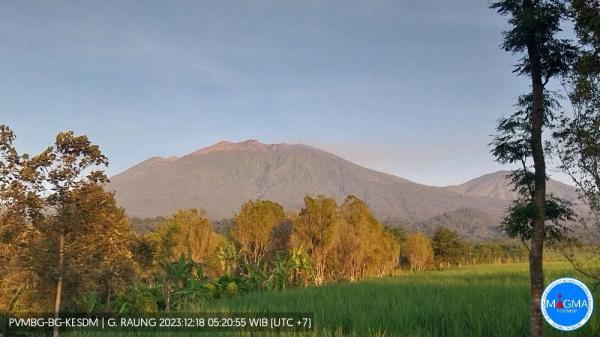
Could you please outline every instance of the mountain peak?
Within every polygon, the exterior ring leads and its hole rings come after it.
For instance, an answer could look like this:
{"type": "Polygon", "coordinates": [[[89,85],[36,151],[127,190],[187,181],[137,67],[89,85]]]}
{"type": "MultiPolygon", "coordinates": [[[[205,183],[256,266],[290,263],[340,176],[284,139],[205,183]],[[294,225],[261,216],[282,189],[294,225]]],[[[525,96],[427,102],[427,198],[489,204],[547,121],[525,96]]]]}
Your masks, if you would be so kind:
{"type": "Polygon", "coordinates": [[[245,141],[239,142],[222,141],[194,152],[190,155],[200,155],[217,152],[236,151],[258,151],[263,150],[273,145],[274,144],[264,144],[254,139],[249,139],[245,141]]]}

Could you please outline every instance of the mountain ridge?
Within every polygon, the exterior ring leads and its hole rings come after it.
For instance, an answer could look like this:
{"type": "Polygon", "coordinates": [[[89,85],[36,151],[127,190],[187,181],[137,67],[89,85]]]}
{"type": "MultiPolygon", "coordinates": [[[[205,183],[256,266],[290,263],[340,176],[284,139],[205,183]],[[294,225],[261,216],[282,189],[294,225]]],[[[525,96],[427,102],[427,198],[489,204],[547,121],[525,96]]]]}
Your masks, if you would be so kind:
{"type": "Polygon", "coordinates": [[[335,198],[340,203],[348,194],[353,194],[365,201],[380,220],[394,219],[418,228],[428,228],[436,224],[448,223],[452,227],[460,227],[461,222],[473,224],[463,226],[464,235],[479,237],[493,234],[509,202],[508,198],[501,198],[482,187],[484,183],[500,184],[497,180],[500,171],[493,174],[494,179],[479,181],[475,179],[459,185],[442,187],[424,185],[393,175],[376,171],[356,164],[329,152],[303,144],[264,144],[254,139],[241,142],[220,142],[179,157],[156,157],[150,158],[112,177],[108,189],[114,191],[119,205],[125,208],[129,216],[141,217],[167,216],[181,208],[201,208],[213,220],[231,218],[245,201],[257,199],[269,199],[278,202],[286,209],[298,210],[302,207],[304,196],[320,194],[335,198]],[[474,230],[474,225],[486,227],[479,231],[474,230]]]}
{"type": "MultiPolygon", "coordinates": [[[[475,196],[482,196],[505,200],[513,200],[518,197],[518,193],[512,190],[509,186],[510,181],[507,176],[512,172],[505,169],[480,176],[458,185],[445,186],[447,189],[464,194],[475,196]]],[[[576,187],[551,179],[547,183],[547,193],[556,195],[558,197],[572,201],[576,200],[578,196],[576,187]]]]}

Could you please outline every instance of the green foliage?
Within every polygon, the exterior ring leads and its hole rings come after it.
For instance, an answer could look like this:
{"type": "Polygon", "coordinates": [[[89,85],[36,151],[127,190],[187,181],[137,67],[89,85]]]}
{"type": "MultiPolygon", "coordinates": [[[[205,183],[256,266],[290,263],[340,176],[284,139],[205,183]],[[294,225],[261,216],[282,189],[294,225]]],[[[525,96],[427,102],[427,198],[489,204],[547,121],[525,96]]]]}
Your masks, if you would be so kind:
{"type": "Polygon", "coordinates": [[[203,286],[205,279],[203,271],[200,265],[193,260],[182,255],[177,261],[173,262],[162,260],[160,263],[163,273],[163,297],[167,312],[172,308],[178,311],[186,311],[198,304],[205,296],[205,289],[203,286]]]}
{"type": "Polygon", "coordinates": [[[465,263],[468,259],[470,248],[468,244],[458,237],[456,233],[444,227],[439,227],[433,232],[432,243],[434,256],[434,260],[437,261],[440,265],[444,264],[458,264],[465,263]]]}
{"type": "Polygon", "coordinates": [[[528,260],[528,250],[523,245],[519,245],[512,243],[480,243],[472,246],[472,248],[469,254],[470,263],[484,263],[482,264],[521,262],[528,260]]]}
{"type": "Polygon", "coordinates": [[[572,101],[577,104],[597,98],[598,77],[600,74],[600,58],[598,53],[600,50],[600,3],[596,0],[571,0],[571,14],[573,18],[575,31],[580,49],[580,53],[573,72],[570,74],[572,87],[572,101]]]}
{"type": "Polygon", "coordinates": [[[545,83],[554,76],[567,74],[577,55],[577,50],[568,39],[557,38],[557,34],[562,31],[561,26],[563,19],[567,19],[568,12],[564,0],[547,0],[531,1],[529,6],[527,1],[503,0],[491,2],[490,8],[497,10],[500,15],[508,16],[508,22],[511,28],[503,32],[504,38],[502,47],[505,51],[522,55],[520,61],[515,65],[514,72],[520,75],[531,76],[532,62],[539,62],[540,71],[545,83]],[[537,52],[536,59],[530,59],[530,55],[527,51],[532,44],[536,45],[537,52]]]}
{"type": "Polygon", "coordinates": [[[238,249],[234,243],[228,241],[223,244],[219,249],[217,254],[217,258],[219,262],[220,270],[221,274],[231,277],[235,276],[239,276],[242,272],[242,268],[244,263],[243,256],[241,249],[238,249]]]}
{"type": "MultiPolygon", "coordinates": [[[[572,0],[572,14],[580,48],[580,53],[576,66],[567,81],[569,92],[569,97],[574,110],[572,115],[563,119],[559,130],[553,134],[557,144],[555,148],[561,163],[560,169],[571,177],[579,190],[582,201],[589,205],[596,219],[600,214],[600,74],[600,2],[593,0],[572,0]]],[[[600,285],[600,271],[597,264],[589,261],[596,261],[600,258],[599,249],[595,247],[596,254],[587,254],[585,259],[578,258],[568,251],[564,253],[578,271],[594,279],[595,286],[600,285]]]]}
{"type": "Polygon", "coordinates": [[[404,242],[407,234],[403,228],[398,226],[394,226],[384,225],[384,229],[393,236],[395,240],[399,243],[400,243],[404,242]]]}
{"type": "MultiPolygon", "coordinates": [[[[543,336],[541,311],[538,304],[543,290],[543,249],[545,240],[551,238],[545,229],[547,200],[546,191],[546,153],[548,146],[544,144],[543,131],[548,128],[553,116],[552,111],[556,104],[545,87],[552,78],[567,74],[576,58],[577,50],[568,39],[559,38],[563,21],[569,17],[565,0],[503,0],[493,2],[490,7],[496,10],[500,15],[507,16],[510,29],[504,32],[503,47],[505,51],[522,55],[520,61],[515,65],[514,72],[531,78],[531,92],[520,97],[517,106],[517,112],[510,117],[499,120],[498,134],[494,139],[492,152],[499,163],[517,163],[521,166],[522,174],[518,172],[512,175],[514,190],[519,192],[520,200],[510,208],[504,224],[511,224],[507,228],[516,231],[521,238],[529,237],[531,242],[530,255],[530,269],[531,277],[530,336],[535,337],[543,336]],[[530,158],[533,163],[533,173],[529,174],[530,158]],[[521,217],[528,214],[528,218],[521,217]],[[526,234],[530,227],[530,234],[526,234]]],[[[558,215],[555,219],[561,219],[567,215],[558,215]]],[[[564,208],[556,208],[560,210],[570,211],[564,208]]]]}
{"type": "Polygon", "coordinates": [[[116,298],[115,301],[116,313],[123,314],[148,314],[155,313],[159,311],[158,303],[161,297],[160,290],[159,288],[148,288],[145,284],[141,283],[134,286],[127,291],[116,298]]]}
{"type": "MultiPolygon", "coordinates": [[[[501,228],[506,231],[509,236],[519,238],[523,241],[532,240],[533,222],[536,213],[536,209],[533,203],[535,188],[535,175],[530,169],[530,161],[533,156],[531,146],[531,117],[532,99],[531,95],[521,96],[517,105],[517,111],[512,115],[506,118],[501,118],[498,124],[497,133],[492,142],[492,153],[499,162],[506,164],[519,164],[522,168],[512,171],[509,177],[514,191],[518,192],[519,198],[512,203],[502,224],[501,228]]],[[[548,194],[545,201],[546,219],[551,221],[544,226],[545,237],[550,243],[561,239],[564,235],[566,230],[565,222],[573,220],[575,216],[570,203],[548,194]]],[[[554,111],[559,108],[558,102],[547,93],[545,99],[544,125],[549,128],[555,128],[556,115],[554,111]]],[[[552,150],[548,144],[545,149],[548,153],[552,150]]]]}
{"type": "Polygon", "coordinates": [[[280,252],[275,260],[271,274],[267,280],[267,288],[272,289],[279,290],[288,288],[306,286],[312,275],[312,265],[309,257],[300,246],[300,248],[292,248],[289,252],[280,252]]]}
{"type": "MultiPolygon", "coordinates": [[[[213,299],[233,297],[241,294],[269,289],[276,290],[307,286],[309,282],[315,282],[315,261],[322,257],[323,281],[333,281],[341,279],[356,279],[389,274],[397,264],[398,252],[398,243],[393,234],[385,230],[372,215],[365,204],[356,197],[349,196],[341,207],[337,207],[334,200],[321,197],[314,199],[307,197],[307,207],[293,225],[295,247],[276,252],[275,258],[263,259],[257,263],[246,255],[255,246],[242,244],[240,238],[244,226],[253,227],[257,224],[271,229],[264,231],[271,237],[261,242],[273,241],[280,233],[273,230],[278,223],[282,223],[283,209],[277,204],[265,201],[247,202],[237,218],[237,237],[235,241],[225,240],[212,255],[220,268],[212,277],[204,274],[204,266],[191,258],[190,249],[194,243],[189,242],[189,235],[200,222],[202,226],[207,227],[206,221],[192,220],[198,217],[181,211],[146,236],[135,239],[131,246],[138,264],[154,271],[146,274],[145,279],[148,289],[160,289],[155,300],[157,309],[168,311],[184,311],[203,306],[213,299]],[[324,218],[331,226],[328,233],[321,233],[324,218]],[[312,244],[312,255],[305,247],[312,244]],[[176,252],[180,253],[178,260],[172,259],[176,252]]],[[[134,311],[138,305],[140,295],[121,299],[124,310],[134,311]]],[[[246,244],[258,238],[249,235],[246,244]]],[[[150,297],[142,296],[145,304],[150,297]]]]}
{"type": "Polygon", "coordinates": [[[74,303],[71,309],[73,312],[77,312],[89,314],[97,313],[100,309],[101,301],[97,293],[95,292],[88,292],[78,297],[73,301],[74,303]]]}
{"type": "MultiPolygon", "coordinates": [[[[498,120],[498,124],[496,129],[497,133],[493,138],[491,144],[492,148],[491,152],[498,162],[505,164],[516,164],[520,165],[523,172],[513,180],[516,189],[520,191],[521,187],[533,188],[532,173],[528,171],[529,160],[533,157],[531,142],[532,123],[531,118],[533,102],[533,95],[530,93],[519,97],[515,106],[515,112],[506,117],[502,117],[498,120]]],[[[556,128],[559,116],[559,110],[561,107],[557,99],[563,98],[555,92],[545,91],[543,98],[544,117],[543,126],[549,128],[556,128]]],[[[548,146],[545,151],[551,151],[548,146]]],[[[530,192],[531,188],[526,191],[530,192]]]]}
{"type": "MultiPolygon", "coordinates": [[[[568,231],[568,227],[564,225],[565,222],[574,220],[575,214],[571,207],[571,203],[549,195],[546,201],[545,211],[547,220],[551,221],[544,226],[545,236],[544,240],[550,244],[562,240],[568,231]]],[[[530,201],[526,201],[520,199],[513,202],[509,209],[509,214],[503,221],[501,228],[505,230],[509,237],[516,237],[520,239],[524,242],[531,240],[532,234],[532,220],[534,216],[535,206],[530,201]]]]}

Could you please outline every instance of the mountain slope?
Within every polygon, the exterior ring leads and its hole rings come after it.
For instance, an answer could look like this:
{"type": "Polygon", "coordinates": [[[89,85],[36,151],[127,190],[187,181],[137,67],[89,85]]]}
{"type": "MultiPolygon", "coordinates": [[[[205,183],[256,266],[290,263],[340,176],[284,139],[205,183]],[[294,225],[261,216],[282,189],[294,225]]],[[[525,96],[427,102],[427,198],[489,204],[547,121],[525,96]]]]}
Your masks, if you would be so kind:
{"type": "Polygon", "coordinates": [[[180,208],[203,208],[211,219],[229,218],[238,210],[242,203],[250,199],[270,199],[279,202],[287,209],[298,209],[302,207],[304,196],[321,194],[334,197],[340,202],[349,194],[355,194],[366,202],[380,219],[393,218],[411,221],[426,219],[448,212],[464,208],[484,209],[487,214],[499,215],[507,203],[503,200],[465,194],[446,188],[426,186],[404,179],[365,168],[324,151],[300,144],[263,144],[254,140],[237,143],[222,142],[179,158],[151,158],[111,178],[108,188],[115,191],[119,204],[125,208],[130,216],[146,217],[170,214],[180,208]]]}
{"type": "Polygon", "coordinates": [[[492,238],[498,237],[502,235],[498,226],[501,220],[500,216],[491,214],[479,209],[467,208],[462,208],[455,210],[442,213],[417,224],[419,230],[430,234],[434,232],[437,227],[442,226],[449,228],[459,233],[464,237],[476,240],[486,240],[492,238]]]}

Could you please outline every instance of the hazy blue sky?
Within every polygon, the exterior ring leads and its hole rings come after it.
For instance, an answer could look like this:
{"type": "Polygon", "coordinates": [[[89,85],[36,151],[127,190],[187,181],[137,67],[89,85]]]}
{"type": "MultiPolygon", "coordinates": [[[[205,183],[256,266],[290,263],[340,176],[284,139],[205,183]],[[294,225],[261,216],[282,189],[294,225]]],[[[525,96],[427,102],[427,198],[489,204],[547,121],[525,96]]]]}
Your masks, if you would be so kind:
{"type": "Polygon", "coordinates": [[[456,183],[500,168],[492,161],[487,145],[499,114],[509,111],[515,97],[526,87],[525,79],[516,80],[510,69],[515,58],[498,49],[505,23],[482,0],[324,1],[20,1],[0,0],[0,123],[8,123],[17,133],[21,150],[34,153],[50,143],[57,130],[71,130],[89,135],[110,156],[111,175],[151,156],[181,155],[222,140],[238,141],[253,138],[265,142],[300,142],[329,150],[359,164],[424,183],[440,185],[456,183]]]}

